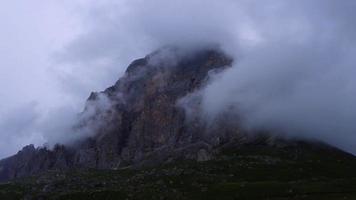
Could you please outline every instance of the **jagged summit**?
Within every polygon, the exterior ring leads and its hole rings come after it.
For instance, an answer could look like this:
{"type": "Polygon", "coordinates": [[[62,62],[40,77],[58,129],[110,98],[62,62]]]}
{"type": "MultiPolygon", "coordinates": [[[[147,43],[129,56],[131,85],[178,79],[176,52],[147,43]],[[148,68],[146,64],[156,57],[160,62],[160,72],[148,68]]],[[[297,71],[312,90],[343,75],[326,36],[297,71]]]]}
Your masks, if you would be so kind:
{"type": "Polygon", "coordinates": [[[184,110],[175,104],[181,98],[203,86],[207,80],[209,71],[216,69],[223,69],[232,65],[232,59],[219,50],[207,49],[186,53],[174,48],[163,48],[143,58],[133,61],[128,67],[124,76],[117,81],[114,85],[99,93],[94,92],[89,96],[86,107],[80,117],[78,125],[73,128],[79,131],[90,131],[90,137],[80,138],[75,144],[70,147],[58,145],[52,150],[45,148],[36,149],[32,146],[27,147],[14,156],[0,161],[0,179],[3,180],[31,175],[51,169],[92,168],[110,169],[136,165],[148,162],[159,162],[175,156],[181,156],[183,151],[186,157],[195,158],[198,151],[202,152],[206,158],[211,147],[209,143],[203,139],[203,128],[198,126],[194,127],[186,124],[184,110]],[[162,153],[153,159],[147,158],[158,152],[162,153]],[[29,154],[23,158],[24,153],[29,154]]]}

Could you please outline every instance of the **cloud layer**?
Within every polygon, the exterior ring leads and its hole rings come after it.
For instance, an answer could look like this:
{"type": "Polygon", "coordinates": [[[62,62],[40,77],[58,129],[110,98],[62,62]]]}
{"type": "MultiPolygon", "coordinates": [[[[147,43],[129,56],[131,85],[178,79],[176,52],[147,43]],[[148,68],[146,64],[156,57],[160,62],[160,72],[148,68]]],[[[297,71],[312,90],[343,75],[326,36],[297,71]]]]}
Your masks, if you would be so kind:
{"type": "MultiPolygon", "coordinates": [[[[356,126],[353,122],[356,118],[356,111],[353,105],[356,99],[355,62],[355,41],[356,26],[354,22],[356,3],[350,0],[336,2],[331,0],[301,1],[293,1],[277,0],[270,2],[235,0],[210,1],[202,0],[165,1],[161,0],[151,1],[136,0],[132,1],[108,2],[107,6],[96,7],[90,15],[90,29],[84,37],[80,37],[72,48],[83,54],[74,58],[84,58],[89,55],[93,59],[112,58],[119,56],[128,57],[145,53],[165,45],[174,45],[189,49],[218,43],[224,51],[236,58],[233,68],[213,77],[211,83],[202,91],[203,99],[204,116],[211,118],[233,107],[240,117],[245,127],[252,129],[266,129],[290,136],[317,139],[331,143],[349,151],[356,152],[353,144],[356,140],[356,126]],[[94,46],[98,48],[93,52],[82,51],[94,46]]],[[[67,53],[74,55],[71,50],[67,53]]]]}

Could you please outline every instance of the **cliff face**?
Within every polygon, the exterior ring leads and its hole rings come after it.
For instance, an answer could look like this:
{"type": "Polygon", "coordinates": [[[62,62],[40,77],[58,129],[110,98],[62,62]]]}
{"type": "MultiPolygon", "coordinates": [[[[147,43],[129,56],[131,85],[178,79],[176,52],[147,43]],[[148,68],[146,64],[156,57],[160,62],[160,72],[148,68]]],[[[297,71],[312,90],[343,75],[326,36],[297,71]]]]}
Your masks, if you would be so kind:
{"type": "MultiPolygon", "coordinates": [[[[86,168],[113,169],[124,167],[155,164],[183,158],[184,159],[207,160],[211,157],[213,146],[219,145],[232,138],[239,135],[238,130],[232,127],[217,129],[209,128],[196,118],[187,119],[186,111],[180,103],[182,98],[204,86],[208,78],[209,72],[213,70],[222,70],[231,65],[233,60],[221,52],[210,49],[185,54],[175,48],[165,48],[135,61],[129,65],[124,76],[111,87],[100,93],[92,93],[88,99],[87,103],[74,132],[84,133],[90,137],[82,138],[70,145],[66,146],[58,145],[53,149],[40,148],[36,149],[31,145],[26,147],[17,154],[0,162],[0,180],[4,180],[26,176],[52,169],[86,168]]],[[[198,111],[199,99],[189,103],[190,109],[198,111]]]]}

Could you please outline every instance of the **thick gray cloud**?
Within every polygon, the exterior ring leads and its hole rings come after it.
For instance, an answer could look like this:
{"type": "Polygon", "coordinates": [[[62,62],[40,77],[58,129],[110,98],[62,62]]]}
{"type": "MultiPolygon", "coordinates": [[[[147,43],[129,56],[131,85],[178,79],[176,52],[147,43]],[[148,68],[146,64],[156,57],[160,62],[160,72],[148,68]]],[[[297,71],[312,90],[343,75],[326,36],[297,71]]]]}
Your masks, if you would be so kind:
{"type": "Polygon", "coordinates": [[[210,119],[229,108],[236,108],[246,127],[254,129],[259,128],[277,130],[288,135],[318,138],[354,152],[355,132],[356,126],[352,124],[356,117],[356,111],[352,105],[356,98],[355,69],[354,65],[356,25],[354,21],[356,3],[351,0],[338,1],[330,0],[301,1],[283,0],[266,1],[252,0],[156,0],[152,1],[138,0],[105,0],[101,1],[89,0],[56,1],[46,2],[35,0],[30,2],[20,1],[6,1],[0,8],[0,24],[3,29],[0,34],[0,83],[3,88],[0,92],[0,137],[11,142],[0,142],[0,157],[13,153],[24,144],[63,141],[61,132],[67,132],[70,125],[65,119],[71,119],[80,111],[89,92],[101,90],[115,82],[123,72],[129,62],[165,45],[174,45],[188,49],[217,44],[236,59],[233,68],[221,74],[214,75],[210,84],[200,92],[203,96],[204,112],[210,119]],[[32,102],[37,102],[29,109],[24,109],[32,102]],[[13,117],[6,117],[11,113],[13,117]]]}
{"type": "Polygon", "coordinates": [[[354,144],[356,140],[356,127],[353,122],[356,118],[356,111],[352,106],[356,99],[355,66],[355,13],[356,3],[350,0],[342,1],[325,0],[307,1],[293,1],[277,0],[266,2],[246,0],[233,0],[211,1],[201,0],[165,1],[161,0],[151,1],[135,0],[137,1],[122,1],[118,4],[112,1],[109,6],[96,7],[89,15],[90,21],[90,30],[67,50],[74,59],[90,56],[91,59],[125,57],[142,54],[165,45],[173,44],[188,49],[214,44],[219,44],[221,48],[234,57],[235,61],[233,68],[213,77],[211,82],[201,93],[203,97],[204,115],[211,119],[228,109],[235,108],[245,126],[252,129],[268,129],[288,136],[320,139],[355,153],[354,144]],[[89,49],[94,46],[98,50],[86,52],[82,48],[89,49]],[[81,54],[72,54],[73,50],[81,54]]]}
{"type": "Polygon", "coordinates": [[[213,80],[203,92],[203,103],[206,116],[213,117],[231,108],[235,108],[246,128],[255,129],[265,129],[288,136],[322,140],[352,152],[356,152],[354,145],[356,141],[356,126],[354,122],[356,118],[356,110],[353,105],[356,100],[356,81],[354,77],[356,73],[355,58],[356,52],[355,35],[356,25],[353,20],[356,16],[353,11],[356,7],[355,3],[351,1],[338,2],[334,1],[300,1],[292,3],[288,1],[283,1],[275,7],[268,8],[259,6],[252,8],[251,21],[258,25],[255,29],[262,41],[256,43],[250,48],[243,48],[238,54],[234,54],[236,59],[233,68],[212,78],[213,80]]]}

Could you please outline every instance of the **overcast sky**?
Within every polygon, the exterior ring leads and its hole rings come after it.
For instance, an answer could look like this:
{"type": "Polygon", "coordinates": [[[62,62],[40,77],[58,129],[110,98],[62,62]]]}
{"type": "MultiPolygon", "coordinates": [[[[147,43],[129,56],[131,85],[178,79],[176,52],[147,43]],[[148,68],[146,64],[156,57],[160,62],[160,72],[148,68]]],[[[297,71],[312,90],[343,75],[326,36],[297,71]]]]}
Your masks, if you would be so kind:
{"type": "MultiPolygon", "coordinates": [[[[6,0],[1,2],[0,9],[0,84],[1,88],[0,93],[0,157],[14,153],[24,145],[30,143],[41,144],[44,140],[42,134],[37,131],[34,124],[49,110],[63,106],[71,106],[75,107],[85,100],[85,96],[89,92],[80,78],[67,85],[67,84],[61,80],[73,75],[73,80],[77,76],[74,65],[70,66],[59,64],[54,55],[62,49],[82,31],[84,26],[83,18],[88,10],[88,6],[79,1],[46,1],[36,0],[32,1],[20,0],[12,1],[6,0]],[[79,93],[67,91],[71,85],[77,85],[79,93]]],[[[96,80],[94,78],[92,86],[94,91],[103,85],[95,85],[96,80]]],[[[91,71],[81,70],[83,76],[91,71]]]]}
{"type": "Polygon", "coordinates": [[[54,141],[68,133],[63,128],[71,124],[72,117],[81,110],[86,99],[91,91],[100,91],[113,84],[122,74],[129,62],[150,52],[164,45],[178,45],[189,48],[212,43],[217,44],[236,59],[233,69],[219,76],[203,91],[205,111],[209,116],[213,116],[232,105],[241,107],[246,126],[278,129],[296,135],[320,139],[350,151],[354,152],[356,110],[352,102],[356,101],[355,72],[355,43],[356,27],[355,0],[336,1],[332,0],[299,1],[287,0],[262,1],[254,0],[102,0],[53,0],[49,1],[37,0],[3,0],[0,5],[0,158],[14,153],[26,144],[33,143],[37,145],[54,141]]]}
{"type": "Polygon", "coordinates": [[[0,84],[1,88],[0,93],[1,98],[0,109],[0,157],[6,156],[15,152],[22,146],[30,142],[37,142],[41,141],[41,136],[26,132],[36,119],[38,114],[36,109],[43,109],[54,102],[58,102],[61,97],[49,71],[51,66],[49,57],[51,51],[65,43],[71,36],[71,29],[75,28],[69,17],[67,12],[63,6],[49,1],[2,1],[0,8],[0,84]]]}
{"type": "MultiPolygon", "coordinates": [[[[24,0],[6,0],[1,2],[0,9],[0,100],[0,158],[16,153],[20,149],[25,145],[32,143],[38,145],[49,142],[54,142],[59,136],[69,134],[62,131],[72,124],[69,120],[73,119],[74,115],[82,110],[86,99],[92,91],[100,91],[113,84],[122,74],[126,67],[132,59],[143,56],[154,47],[144,44],[145,48],[141,48],[132,41],[126,41],[131,37],[123,36],[116,36],[116,32],[120,32],[110,19],[111,12],[117,15],[126,12],[126,1],[64,0],[43,1],[39,0],[28,1],[24,0]]],[[[128,29],[122,33],[127,34],[133,31],[128,29]]]]}

